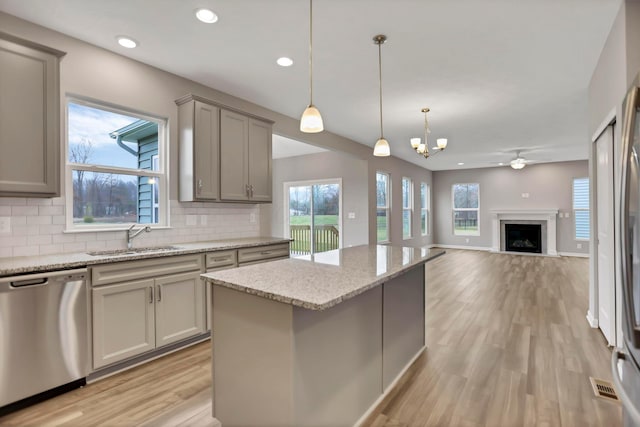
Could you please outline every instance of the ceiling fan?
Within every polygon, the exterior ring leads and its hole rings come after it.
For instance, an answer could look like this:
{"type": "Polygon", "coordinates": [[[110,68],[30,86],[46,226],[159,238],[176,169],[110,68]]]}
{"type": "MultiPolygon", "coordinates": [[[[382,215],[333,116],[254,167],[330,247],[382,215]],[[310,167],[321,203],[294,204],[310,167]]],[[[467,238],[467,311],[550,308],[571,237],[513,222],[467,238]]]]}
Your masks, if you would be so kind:
{"type": "Polygon", "coordinates": [[[516,150],[510,150],[506,152],[502,152],[502,154],[510,153],[514,153],[516,155],[510,161],[506,162],[500,162],[496,164],[499,166],[504,166],[509,165],[512,169],[518,170],[523,169],[526,165],[545,162],[549,160],[533,160],[523,157],[521,153],[524,151],[528,152],[536,150],[531,149],[523,150],[518,149],[516,150]]]}

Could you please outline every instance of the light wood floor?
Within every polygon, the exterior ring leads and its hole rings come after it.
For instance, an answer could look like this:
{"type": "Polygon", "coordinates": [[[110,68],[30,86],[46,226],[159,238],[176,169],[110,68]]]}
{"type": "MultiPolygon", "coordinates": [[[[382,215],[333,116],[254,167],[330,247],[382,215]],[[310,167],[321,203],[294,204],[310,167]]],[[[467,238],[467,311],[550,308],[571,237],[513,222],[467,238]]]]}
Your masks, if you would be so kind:
{"type": "Polygon", "coordinates": [[[427,332],[427,350],[404,377],[402,385],[380,405],[367,424],[372,427],[429,426],[621,426],[621,405],[594,397],[589,382],[589,375],[610,381],[610,352],[601,333],[589,327],[585,317],[588,305],[588,259],[564,257],[560,258],[499,254],[471,251],[447,250],[447,254],[427,264],[426,314],[427,332]]]}
{"type": "MultiPolygon", "coordinates": [[[[609,365],[610,353],[600,332],[589,327],[585,318],[588,296],[588,259],[558,258],[496,254],[472,251],[448,250],[446,255],[427,264],[427,350],[403,378],[400,386],[379,407],[366,424],[371,427],[432,426],[621,426],[621,405],[593,397],[588,376],[610,380],[609,365]]],[[[215,425],[210,415],[211,364],[209,343],[203,343],[1,418],[0,426],[188,426],[207,427],[215,425]]]]}

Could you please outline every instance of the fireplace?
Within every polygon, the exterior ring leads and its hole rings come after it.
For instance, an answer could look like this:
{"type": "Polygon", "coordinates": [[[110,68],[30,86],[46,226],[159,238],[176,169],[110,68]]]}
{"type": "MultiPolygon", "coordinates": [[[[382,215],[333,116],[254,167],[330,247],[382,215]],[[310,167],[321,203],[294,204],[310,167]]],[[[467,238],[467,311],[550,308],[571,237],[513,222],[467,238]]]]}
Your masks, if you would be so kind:
{"type": "Polygon", "coordinates": [[[556,226],[558,209],[500,209],[498,210],[491,210],[492,216],[492,252],[498,252],[507,251],[505,226],[507,223],[518,224],[535,224],[541,226],[541,251],[537,252],[545,255],[554,256],[558,256],[556,245],[556,226]]]}
{"type": "Polygon", "coordinates": [[[535,253],[542,253],[542,228],[540,224],[529,224],[507,223],[505,225],[505,251],[535,253]]]}

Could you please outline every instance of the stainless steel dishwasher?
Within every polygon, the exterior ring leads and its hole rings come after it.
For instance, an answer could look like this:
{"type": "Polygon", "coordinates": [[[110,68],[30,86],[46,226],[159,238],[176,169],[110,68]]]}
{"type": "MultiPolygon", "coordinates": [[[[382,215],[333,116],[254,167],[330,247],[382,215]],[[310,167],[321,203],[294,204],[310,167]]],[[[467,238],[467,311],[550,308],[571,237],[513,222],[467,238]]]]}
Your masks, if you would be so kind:
{"type": "Polygon", "coordinates": [[[87,269],[75,269],[9,277],[0,277],[0,414],[10,411],[16,406],[21,406],[84,384],[90,369],[89,344],[87,269]]]}

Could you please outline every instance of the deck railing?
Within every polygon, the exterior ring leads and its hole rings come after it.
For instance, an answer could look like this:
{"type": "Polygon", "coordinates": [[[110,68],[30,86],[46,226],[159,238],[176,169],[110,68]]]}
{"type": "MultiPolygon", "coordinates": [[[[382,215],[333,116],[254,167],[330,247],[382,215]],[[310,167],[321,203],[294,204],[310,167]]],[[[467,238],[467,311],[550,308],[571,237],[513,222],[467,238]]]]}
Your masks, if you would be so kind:
{"type": "MultiPolygon", "coordinates": [[[[335,225],[316,225],[314,233],[314,252],[322,252],[339,248],[339,232],[335,225]]],[[[292,255],[301,255],[311,253],[311,225],[290,225],[290,236],[293,240],[290,247],[290,251],[292,255]]]]}

